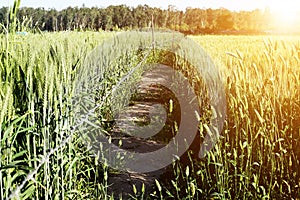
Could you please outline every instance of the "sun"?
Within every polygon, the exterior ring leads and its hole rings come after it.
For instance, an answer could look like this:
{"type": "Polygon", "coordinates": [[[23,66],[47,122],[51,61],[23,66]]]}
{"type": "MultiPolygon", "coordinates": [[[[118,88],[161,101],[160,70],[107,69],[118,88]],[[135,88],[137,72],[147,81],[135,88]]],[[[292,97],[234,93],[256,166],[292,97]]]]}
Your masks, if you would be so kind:
{"type": "Polygon", "coordinates": [[[297,12],[296,12],[292,10],[287,10],[289,11],[283,11],[279,13],[279,17],[282,21],[283,22],[290,23],[295,22],[295,21],[297,18],[297,12]]]}
{"type": "Polygon", "coordinates": [[[274,3],[271,7],[274,17],[274,21],[277,27],[281,28],[283,27],[287,27],[292,28],[296,26],[294,25],[297,25],[300,19],[300,11],[299,6],[294,4],[290,4],[286,2],[282,1],[279,2],[281,3],[277,3],[277,1],[274,1],[274,3]]]}
{"type": "Polygon", "coordinates": [[[282,9],[284,10],[279,10],[275,12],[276,16],[277,19],[279,23],[284,23],[281,25],[291,25],[295,23],[298,19],[298,11],[293,9],[287,9],[289,10],[282,9]]]}

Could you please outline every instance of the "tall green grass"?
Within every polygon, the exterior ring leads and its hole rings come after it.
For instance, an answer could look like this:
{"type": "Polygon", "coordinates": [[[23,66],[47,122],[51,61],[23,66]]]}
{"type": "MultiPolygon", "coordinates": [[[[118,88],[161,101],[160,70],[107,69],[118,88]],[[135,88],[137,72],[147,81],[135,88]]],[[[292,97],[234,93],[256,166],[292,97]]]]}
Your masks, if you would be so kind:
{"type": "Polygon", "coordinates": [[[92,157],[76,134],[65,146],[59,149],[46,159],[47,155],[54,149],[60,146],[63,141],[70,135],[70,127],[73,120],[70,110],[71,104],[71,97],[75,75],[89,51],[100,43],[106,35],[95,33],[58,33],[56,34],[40,34],[23,37],[12,34],[6,35],[1,35],[1,41],[0,57],[1,61],[0,106],[1,142],[0,149],[1,155],[0,170],[0,198],[5,199],[20,185],[28,174],[36,169],[37,171],[16,196],[22,199],[30,198],[37,199],[47,199],[82,198],[90,196],[99,196],[103,189],[98,175],[99,169],[95,167],[96,158],[92,157]],[[40,162],[42,166],[38,169],[40,162]]]}
{"type": "MultiPolygon", "coordinates": [[[[299,198],[299,149],[300,117],[299,113],[300,107],[300,90],[299,86],[300,70],[299,37],[278,36],[266,37],[206,36],[208,37],[193,37],[207,49],[223,69],[224,79],[226,87],[228,110],[228,117],[222,140],[217,147],[207,159],[213,158],[213,162],[218,164],[214,167],[212,179],[207,181],[214,184],[209,188],[222,197],[244,199],[253,198],[257,199],[284,198],[299,198]]],[[[208,166],[207,161],[204,165],[208,166]]]]}

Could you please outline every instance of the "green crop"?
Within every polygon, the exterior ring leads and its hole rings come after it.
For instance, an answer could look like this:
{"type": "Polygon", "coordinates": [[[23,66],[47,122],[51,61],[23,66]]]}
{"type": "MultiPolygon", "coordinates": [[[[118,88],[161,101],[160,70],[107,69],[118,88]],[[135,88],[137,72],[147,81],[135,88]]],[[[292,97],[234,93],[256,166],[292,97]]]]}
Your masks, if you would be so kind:
{"type": "MultiPolygon", "coordinates": [[[[151,198],[202,199],[262,199],[299,198],[300,166],[300,139],[300,37],[290,36],[193,36],[192,39],[198,42],[209,53],[221,70],[227,99],[227,117],[221,138],[213,150],[202,160],[196,158],[195,152],[189,152],[186,162],[175,162],[170,168],[170,173],[155,181],[151,198]]],[[[76,76],[81,68],[87,55],[106,38],[112,35],[108,33],[74,32],[63,32],[59,33],[50,33],[30,34],[26,36],[18,36],[12,33],[0,36],[0,198],[5,199],[15,193],[15,199],[109,199],[107,180],[112,171],[105,164],[99,163],[98,159],[84,144],[79,134],[71,134],[74,121],[72,110],[72,97],[76,76]],[[25,183],[21,189],[17,187],[25,183]]],[[[131,68],[121,68],[129,62],[138,63],[140,58],[133,54],[131,60],[128,56],[116,64],[115,70],[105,76],[101,84],[106,84],[105,91],[99,91],[99,98],[103,97],[131,68]]],[[[183,64],[180,70],[192,79],[195,89],[201,81],[189,66],[183,64]]],[[[111,107],[110,102],[105,102],[105,107],[101,107],[99,118],[103,121],[111,120],[110,111],[111,107]]],[[[144,196],[145,188],[140,190],[133,185],[134,194],[136,199],[144,196]]],[[[204,122],[199,128],[201,138],[207,127],[204,122]]],[[[159,54],[166,59],[173,59],[173,62],[183,62],[165,54],[159,54]]],[[[175,108],[171,100],[169,112],[174,112],[175,108]]],[[[136,81],[141,74],[137,73],[136,81]]],[[[156,57],[151,61],[156,61],[156,57]]]]}

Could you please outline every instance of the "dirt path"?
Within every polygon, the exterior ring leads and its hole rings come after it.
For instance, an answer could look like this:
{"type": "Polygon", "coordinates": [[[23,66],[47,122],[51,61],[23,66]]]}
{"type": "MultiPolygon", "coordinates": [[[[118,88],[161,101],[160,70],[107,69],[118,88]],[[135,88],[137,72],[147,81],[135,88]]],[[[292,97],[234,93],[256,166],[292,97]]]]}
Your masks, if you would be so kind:
{"type": "MultiPolygon", "coordinates": [[[[116,119],[112,130],[113,140],[117,141],[122,139],[122,148],[126,150],[131,150],[139,153],[154,151],[164,146],[165,144],[157,138],[153,137],[147,139],[129,136],[127,132],[133,132],[137,124],[142,125],[148,125],[150,120],[149,113],[153,111],[155,104],[159,104],[166,105],[170,98],[170,91],[166,91],[162,88],[157,86],[157,83],[161,83],[169,81],[170,78],[168,74],[160,69],[155,69],[144,74],[141,80],[137,85],[137,90],[136,94],[125,111],[119,114],[118,118],[116,119]]],[[[157,171],[145,174],[139,173],[110,173],[108,181],[109,186],[108,190],[110,194],[113,194],[116,199],[122,197],[124,199],[130,198],[130,195],[134,195],[133,190],[133,185],[135,185],[138,192],[141,191],[142,185],[145,184],[145,195],[149,195],[155,186],[155,179],[159,179],[166,171],[166,169],[162,169],[157,171]]],[[[163,134],[169,135],[171,131],[165,125],[163,132],[163,134]]]]}

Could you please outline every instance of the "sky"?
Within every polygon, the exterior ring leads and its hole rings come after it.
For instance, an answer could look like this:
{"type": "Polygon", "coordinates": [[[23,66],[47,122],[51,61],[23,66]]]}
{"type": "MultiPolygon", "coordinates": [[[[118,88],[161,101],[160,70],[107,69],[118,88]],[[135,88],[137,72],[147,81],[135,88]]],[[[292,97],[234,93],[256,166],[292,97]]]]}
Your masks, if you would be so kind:
{"type": "MultiPolygon", "coordinates": [[[[98,7],[106,7],[110,5],[118,5],[123,4],[134,7],[140,4],[142,5],[146,4],[152,7],[157,7],[165,9],[169,5],[173,5],[180,10],[184,10],[188,7],[199,8],[220,8],[222,7],[231,10],[239,11],[240,10],[249,10],[270,8],[272,10],[279,10],[283,8],[288,7],[288,9],[300,9],[300,1],[294,0],[21,0],[21,7],[43,7],[47,9],[51,8],[55,8],[59,10],[63,9],[69,6],[76,6],[81,7],[83,4],[87,7],[97,6],[98,7]]],[[[9,5],[13,5],[13,0],[0,0],[0,7],[9,5]]]]}

